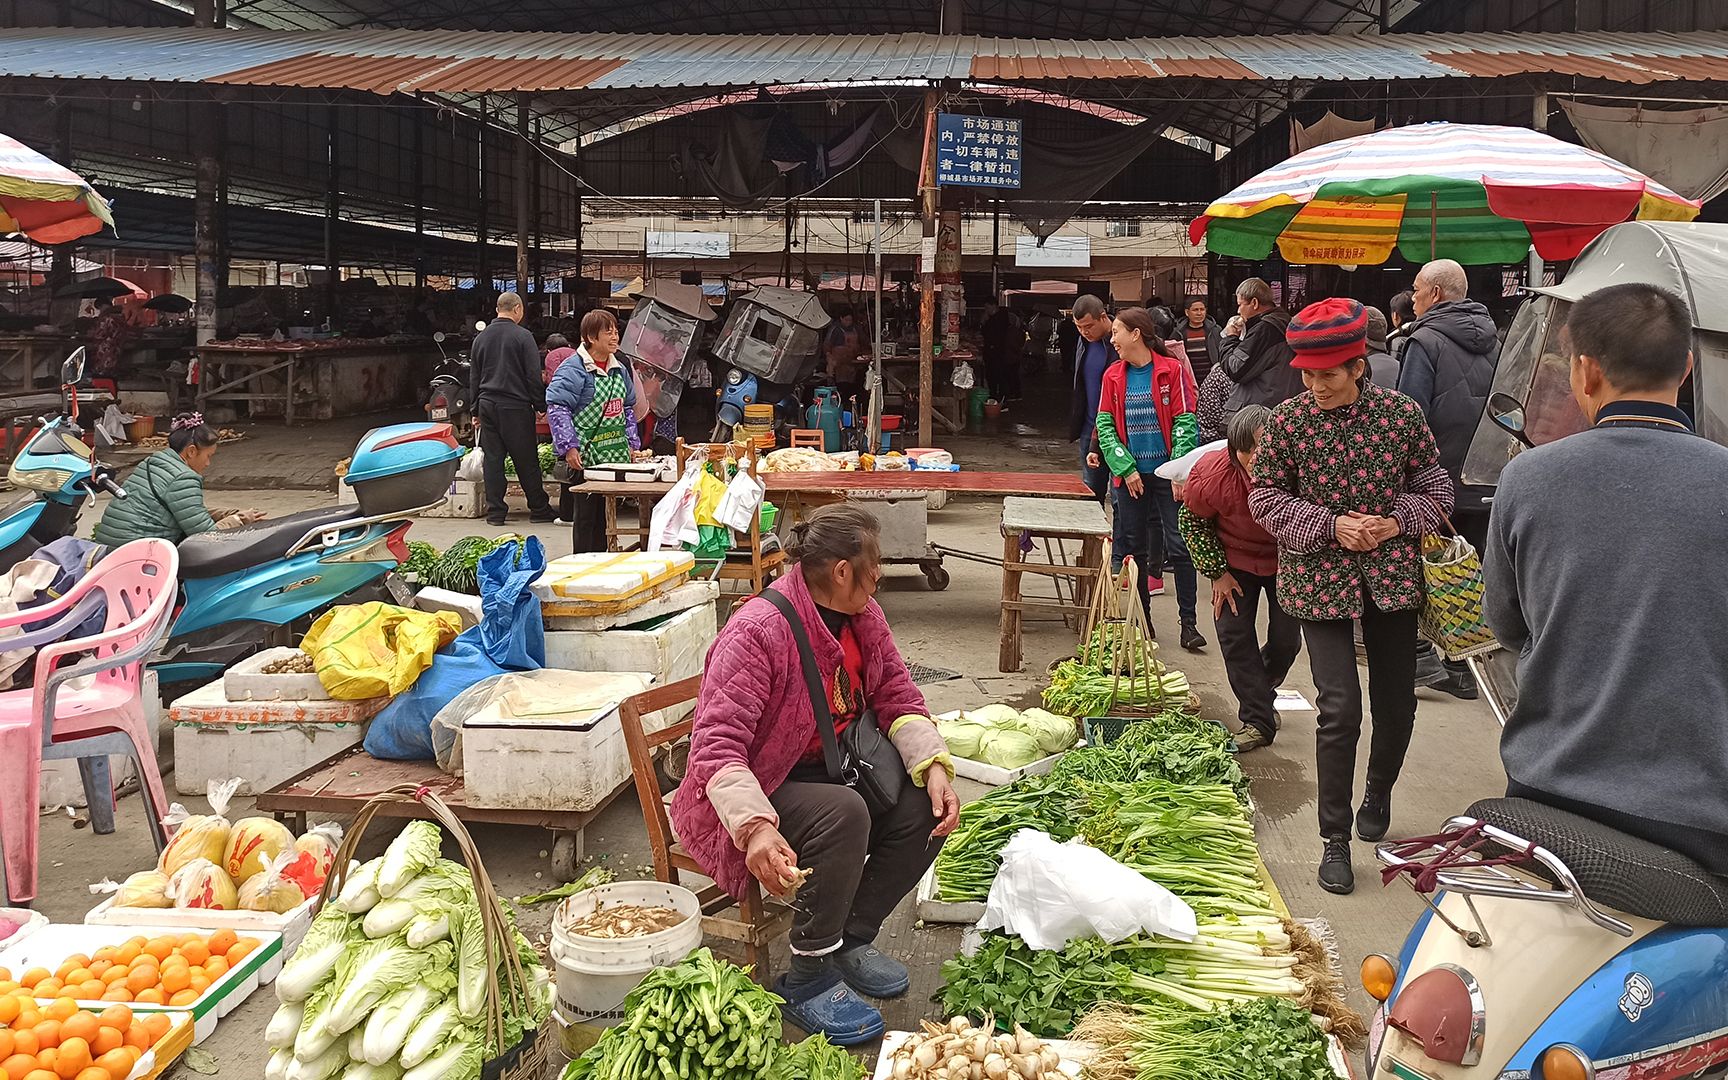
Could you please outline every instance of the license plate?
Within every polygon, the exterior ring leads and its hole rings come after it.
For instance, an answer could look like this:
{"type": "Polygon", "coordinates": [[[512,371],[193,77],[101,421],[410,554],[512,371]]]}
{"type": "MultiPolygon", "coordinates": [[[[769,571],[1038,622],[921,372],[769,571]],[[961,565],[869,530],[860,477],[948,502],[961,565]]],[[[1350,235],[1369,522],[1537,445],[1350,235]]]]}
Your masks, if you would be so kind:
{"type": "Polygon", "coordinates": [[[412,606],[416,595],[404,579],[394,572],[386,574],[385,579],[386,588],[399,606],[408,607],[412,606]]]}
{"type": "Polygon", "coordinates": [[[431,410],[431,417],[435,420],[445,420],[449,418],[449,410],[446,408],[435,408],[431,410]]]}

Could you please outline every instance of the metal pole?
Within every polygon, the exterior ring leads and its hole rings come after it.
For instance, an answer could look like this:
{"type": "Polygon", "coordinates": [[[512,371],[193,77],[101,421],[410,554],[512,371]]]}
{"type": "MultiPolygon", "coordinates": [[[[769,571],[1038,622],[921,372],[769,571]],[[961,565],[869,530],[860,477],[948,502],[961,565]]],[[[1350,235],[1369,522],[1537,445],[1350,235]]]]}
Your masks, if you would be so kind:
{"type": "Polygon", "coordinates": [[[530,218],[530,177],[533,149],[531,142],[530,99],[527,93],[518,93],[516,103],[516,132],[518,140],[518,157],[515,190],[516,214],[516,263],[515,276],[518,295],[526,297],[529,292],[530,218]]]}
{"type": "Polygon", "coordinates": [[[487,179],[488,157],[487,153],[488,109],[486,100],[482,98],[480,105],[480,122],[478,136],[478,182],[477,265],[476,288],[478,297],[483,305],[493,289],[489,266],[489,197],[487,179]]]}
{"type": "Polygon", "coordinates": [[[920,310],[919,417],[918,438],[920,446],[933,446],[933,419],[935,316],[936,303],[935,292],[934,253],[937,231],[937,202],[935,132],[939,92],[932,87],[925,92],[925,132],[919,189],[923,244],[920,256],[920,310]]]}
{"type": "MultiPolygon", "coordinates": [[[[1542,286],[1545,269],[1544,260],[1533,244],[1528,251],[1527,283],[1530,288],[1536,288],[1542,286]]],[[[1546,131],[1549,108],[1548,94],[1544,91],[1540,91],[1535,94],[1533,104],[1533,128],[1538,131],[1546,131]]]]}
{"type": "MultiPolygon", "coordinates": [[[[572,165],[575,221],[576,231],[574,250],[576,266],[576,275],[579,280],[585,279],[583,226],[584,199],[581,180],[583,157],[580,141],[580,118],[573,121],[574,136],[571,143],[576,148],[574,153],[575,159],[572,165]]],[[[584,302],[578,306],[586,309],[586,284],[584,280],[584,302]]]]}
{"type": "Polygon", "coordinates": [[[532,277],[541,300],[544,314],[547,318],[555,317],[557,313],[545,287],[544,261],[542,244],[543,224],[543,171],[540,164],[541,156],[543,121],[536,119],[534,137],[531,174],[530,207],[532,222],[532,257],[531,261],[532,277]]]}
{"type": "Polygon", "coordinates": [[[422,302],[425,284],[425,256],[424,249],[425,227],[425,206],[423,118],[418,110],[410,114],[413,118],[414,192],[415,203],[414,210],[414,301],[417,306],[422,302]]]}
{"type": "Polygon", "coordinates": [[[340,136],[338,107],[334,104],[327,106],[327,178],[325,216],[324,259],[326,267],[326,283],[325,298],[326,316],[333,326],[338,322],[340,299],[340,252],[337,232],[340,215],[340,136]]]}
{"type": "Polygon", "coordinates": [[[1001,198],[996,196],[993,201],[992,265],[992,299],[999,302],[1001,297],[1000,249],[1001,231],[1001,198]]]}
{"type": "Polygon", "coordinates": [[[883,384],[882,342],[883,336],[883,309],[882,200],[874,199],[873,225],[874,281],[874,320],[872,340],[873,344],[873,377],[869,397],[866,449],[873,452],[880,442],[880,419],[884,395],[883,384]]]}

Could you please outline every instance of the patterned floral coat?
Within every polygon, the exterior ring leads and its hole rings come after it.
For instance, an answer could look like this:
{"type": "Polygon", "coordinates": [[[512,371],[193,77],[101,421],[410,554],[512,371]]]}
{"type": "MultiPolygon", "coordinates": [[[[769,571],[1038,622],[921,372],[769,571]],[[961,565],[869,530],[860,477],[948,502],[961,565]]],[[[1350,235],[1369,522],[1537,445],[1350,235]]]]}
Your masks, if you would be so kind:
{"type": "Polygon", "coordinates": [[[1287,612],[1306,621],[1357,618],[1363,613],[1363,586],[1383,612],[1419,608],[1423,594],[1420,537],[1440,530],[1455,501],[1451,480],[1439,463],[1436,445],[1420,407],[1409,397],[1365,381],[1359,401],[1331,411],[1322,410],[1308,391],[1277,406],[1260,437],[1249,504],[1253,517],[1277,539],[1279,547],[1278,600],[1287,612]],[[1350,511],[1395,518],[1401,532],[1366,554],[1347,550],[1336,539],[1335,518],[1350,511]]]}

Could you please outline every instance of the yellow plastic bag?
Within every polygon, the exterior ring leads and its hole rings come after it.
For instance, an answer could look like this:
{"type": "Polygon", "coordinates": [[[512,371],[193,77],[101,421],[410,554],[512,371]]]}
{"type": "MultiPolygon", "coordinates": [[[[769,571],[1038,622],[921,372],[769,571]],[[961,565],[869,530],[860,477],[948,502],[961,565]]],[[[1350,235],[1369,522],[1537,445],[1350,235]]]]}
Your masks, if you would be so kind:
{"type": "Polygon", "coordinates": [[[432,662],[436,651],[453,641],[461,630],[460,616],[453,612],[424,612],[378,602],[334,607],[315,622],[300,645],[312,657],[321,683],[334,699],[355,700],[398,694],[409,688],[432,662]]]}
{"type": "Polygon", "coordinates": [[[704,468],[700,472],[695,481],[696,492],[695,519],[698,526],[707,525],[716,526],[722,524],[715,515],[719,505],[726,493],[727,485],[704,468]]]}

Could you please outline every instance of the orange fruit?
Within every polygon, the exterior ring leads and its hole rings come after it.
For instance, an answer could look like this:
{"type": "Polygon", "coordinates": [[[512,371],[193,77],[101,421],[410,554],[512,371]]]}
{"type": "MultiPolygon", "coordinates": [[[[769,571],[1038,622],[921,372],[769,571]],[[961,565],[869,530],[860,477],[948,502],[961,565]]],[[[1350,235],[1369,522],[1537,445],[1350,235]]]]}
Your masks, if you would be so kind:
{"type": "Polygon", "coordinates": [[[221,978],[229,970],[230,964],[224,956],[216,955],[210,958],[204,966],[206,975],[213,981],[221,978]]]}
{"type": "Polygon", "coordinates": [[[22,1080],[30,1072],[36,1070],[36,1060],[34,1055],[15,1054],[0,1062],[0,1074],[8,1080],[22,1080]]]}
{"type": "MultiPolygon", "coordinates": [[[[24,1076],[23,1080],[58,1080],[57,1074],[51,1070],[38,1067],[24,1076]]],[[[38,1065],[42,1064],[39,1060],[38,1065]]]]}
{"type": "Polygon", "coordinates": [[[47,1008],[43,1010],[44,1016],[48,1019],[59,1021],[63,1023],[80,1011],[74,1000],[68,997],[63,997],[51,1002],[47,1008]]]}
{"type": "Polygon", "coordinates": [[[124,1077],[116,1077],[107,1070],[93,1065],[75,1075],[74,1080],[124,1080],[124,1077]]]}
{"type": "Polygon", "coordinates": [[[133,999],[135,1003],[144,1004],[163,1005],[167,1004],[167,994],[158,986],[145,989],[137,993],[133,999]]]}
{"type": "Polygon", "coordinates": [[[195,937],[190,941],[182,944],[180,948],[180,954],[191,966],[200,966],[210,957],[210,951],[201,937],[195,937]]]}
{"type": "Polygon", "coordinates": [[[92,980],[77,989],[76,997],[82,1000],[99,1000],[107,989],[107,985],[100,980],[92,980]]]}
{"type": "Polygon", "coordinates": [[[33,1028],[43,1018],[35,1005],[35,1001],[26,1001],[23,1006],[18,1016],[11,1026],[14,1031],[26,1031],[33,1028]]]}
{"type": "Polygon", "coordinates": [[[85,1011],[80,1011],[62,1022],[62,1031],[63,1047],[66,1040],[79,1039],[87,1042],[93,1040],[101,1029],[96,1015],[85,1011]]]}
{"type": "MultiPolygon", "coordinates": [[[[10,1025],[12,1021],[16,1019],[21,1009],[21,1001],[19,997],[8,995],[0,998],[0,1025],[10,1025]]],[[[0,1062],[6,1057],[11,1055],[0,1055],[0,1062]]]]}
{"type": "Polygon", "coordinates": [[[117,948],[114,957],[115,963],[127,967],[138,957],[142,947],[129,941],[117,948]]]}
{"type": "Polygon", "coordinates": [[[59,1059],[55,1070],[62,1080],[74,1080],[78,1073],[91,1066],[92,1062],[91,1048],[88,1042],[81,1038],[66,1038],[59,1048],[59,1059]]]}
{"type": "Polygon", "coordinates": [[[99,1000],[113,1002],[130,1002],[133,998],[133,994],[122,984],[107,987],[107,989],[99,1000]]]}
{"type": "Polygon", "coordinates": [[[98,1024],[103,1027],[116,1029],[122,1032],[128,1029],[134,1018],[133,1011],[124,1005],[114,1005],[106,1009],[98,1016],[98,1024]]]}
{"type": "Polygon", "coordinates": [[[39,1052],[37,1056],[37,1068],[51,1072],[56,1070],[59,1058],[58,1049],[48,1048],[39,1052]]]}
{"type": "Polygon", "coordinates": [[[239,941],[235,931],[224,929],[218,931],[210,936],[207,941],[208,950],[213,955],[223,955],[239,941]]]}
{"type": "Polygon", "coordinates": [[[38,967],[26,971],[18,980],[23,987],[33,989],[52,976],[47,969],[38,967]]]}
{"type": "Polygon", "coordinates": [[[3,966],[0,966],[0,981],[10,981],[12,977],[11,970],[3,966]]]}
{"type": "Polygon", "coordinates": [[[113,1028],[103,1027],[98,1029],[97,1036],[90,1042],[92,1054],[98,1058],[112,1050],[117,1049],[123,1045],[124,1036],[122,1032],[113,1028]]]}
{"type": "Polygon", "coordinates": [[[161,1039],[169,1032],[173,1025],[173,1019],[166,1013],[153,1013],[144,1017],[143,1022],[152,1041],[152,1045],[161,1039]]]}
{"type": "Polygon", "coordinates": [[[201,975],[192,975],[190,982],[190,989],[201,996],[213,983],[207,976],[201,975]]]}
{"type": "Polygon", "coordinates": [[[43,1019],[32,1030],[41,1049],[56,1048],[61,1040],[61,1025],[59,1021],[51,1019],[43,1019]]]}
{"type": "Polygon", "coordinates": [[[126,988],[132,992],[134,996],[159,984],[160,980],[160,974],[156,968],[152,967],[133,967],[125,983],[126,988]]]}
{"type": "Polygon", "coordinates": [[[105,1070],[112,1080],[122,1080],[129,1075],[136,1062],[131,1054],[125,1049],[117,1049],[108,1052],[99,1057],[95,1063],[95,1067],[105,1070]]]}
{"type": "Polygon", "coordinates": [[[22,991],[23,988],[17,982],[8,980],[0,980],[0,996],[11,996],[22,991]]]}
{"type": "Polygon", "coordinates": [[[188,989],[190,985],[190,976],[189,969],[183,968],[168,968],[163,970],[161,987],[165,993],[172,995],[188,989]]]}
{"type": "Polygon", "coordinates": [[[173,994],[170,998],[168,1004],[179,1007],[188,1006],[195,1002],[200,995],[197,991],[186,989],[173,994]]]}
{"type": "Polygon", "coordinates": [[[47,999],[59,996],[64,987],[60,980],[53,978],[49,978],[38,983],[34,989],[34,993],[38,998],[47,999]]]}
{"type": "Polygon", "coordinates": [[[88,969],[91,973],[92,977],[99,978],[114,966],[112,960],[104,959],[96,959],[91,962],[88,969]]]}
{"type": "Polygon", "coordinates": [[[159,962],[171,955],[177,943],[174,938],[164,937],[159,937],[147,941],[142,951],[152,956],[159,962]]]}
{"type": "Polygon", "coordinates": [[[135,1048],[141,1052],[148,1049],[152,1044],[152,1039],[146,1026],[140,1021],[135,1019],[125,1035],[124,1048],[135,1048]]]}
{"type": "Polygon", "coordinates": [[[14,1048],[16,1053],[30,1056],[34,1058],[42,1048],[40,1043],[33,1030],[14,1031],[14,1048]]]}
{"type": "Polygon", "coordinates": [[[14,1052],[14,1042],[13,1033],[8,1029],[0,1029],[0,1062],[12,1056],[14,1052]]]}
{"type": "Polygon", "coordinates": [[[109,986],[123,985],[130,973],[130,968],[117,965],[108,969],[101,977],[101,981],[109,986]]]}
{"type": "Polygon", "coordinates": [[[92,956],[93,961],[97,962],[106,961],[114,961],[118,946],[104,946],[96,949],[92,956]]]}
{"type": "Polygon", "coordinates": [[[248,955],[257,948],[259,943],[256,939],[242,938],[223,955],[230,967],[237,965],[248,955]]]}

